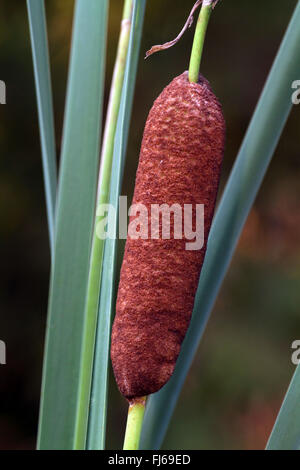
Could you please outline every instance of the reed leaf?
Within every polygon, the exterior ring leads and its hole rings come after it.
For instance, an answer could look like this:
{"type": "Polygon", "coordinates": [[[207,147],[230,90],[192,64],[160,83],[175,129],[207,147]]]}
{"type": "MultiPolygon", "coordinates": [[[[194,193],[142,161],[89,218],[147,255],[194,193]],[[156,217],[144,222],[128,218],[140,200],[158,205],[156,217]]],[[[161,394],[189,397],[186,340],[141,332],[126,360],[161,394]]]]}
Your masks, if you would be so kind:
{"type": "MultiPolygon", "coordinates": [[[[80,378],[75,435],[75,448],[80,449],[85,448],[88,419],[93,366],[93,362],[99,303],[104,248],[105,240],[98,232],[99,222],[103,219],[96,210],[95,224],[94,227],[85,310],[85,317],[81,358],[80,369],[80,378]]],[[[125,0],[124,4],[118,45],[111,86],[101,152],[101,160],[98,189],[98,196],[97,207],[101,207],[109,202],[109,194],[111,174],[113,159],[114,143],[122,92],[132,20],[133,0],[125,0]]],[[[104,228],[102,231],[104,236],[104,228]]]]}
{"type": "Polygon", "coordinates": [[[75,8],[71,54],[65,115],[57,208],[54,262],[51,274],[46,342],[40,415],[38,449],[72,449],[74,445],[74,434],[79,376],[79,370],[84,318],[84,311],[95,208],[103,95],[108,6],[107,0],[76,0],[75,8]]]}
{"type": "Polygon", "coordinates": [[[51,251],[52,256],[54,248],[55,205],[56,203],[57,178],[55,139],[53,109],[52,93],[48,44],[46,20],[44,0],[27,0],[27,7],[29,22],[35,82],[37,101],[42,157],[44,181],[46,200],[48,224],[49,235],[51,251]]]}
{"type": "Polygon", "coordinates": [[[299,407],[300,397],[300,368],[298,365],[293,377],[285,397],[266,447],[267,450],[300,450],[300,411],[299,407]]]}
{"type": "MultiPolygon", "coordinates": [[[[262,93],[221,199],[210,233],[206,256],[196,297],[192,321],[186,337],[172,378],[162,390],[151,396],[146,408],[141,444],[141,449],[158,449],[162,443],[179,395],[196,352],[213,306],[228,268],[241,232],[259,189],[291,109],[291,84],[299,76],[300,64],[299,46],[300,42],[300,1],[298,3],[262,93]]],[[[271,441],[278,444],[286,445],[288,441],[283,441],[279,437],[285,435],[280,430],[280,423],[288,429],[291,408],[295,411],[294,420],[291,424],[290,435],[291,439],[290,444],[295,444],[295,424],[297,420],[298,445],[300,424],[296,410],[295,389],[299,381],[298,371],[288,394],[271,441]],[[278,428],[278,439],[276,437],[278,428]]]]}
{"type": "Polygon", "coordinates": [[[132,19],[132,26],[130,36],[121,101],[114,143],[113,166],[111,179],[109,203],[115,208],[114,227],[114,239],[108,238],[105,243],[98,320],[91,397],[87,448],[91,450],[102,450],[105,446],[105,441],[107,406],[109,355],[111,321],[115,303],[115,278],[117,250],[119,197],[121,190],[132,106],[142,31],[146,0],[135,0],[132,19]]]}

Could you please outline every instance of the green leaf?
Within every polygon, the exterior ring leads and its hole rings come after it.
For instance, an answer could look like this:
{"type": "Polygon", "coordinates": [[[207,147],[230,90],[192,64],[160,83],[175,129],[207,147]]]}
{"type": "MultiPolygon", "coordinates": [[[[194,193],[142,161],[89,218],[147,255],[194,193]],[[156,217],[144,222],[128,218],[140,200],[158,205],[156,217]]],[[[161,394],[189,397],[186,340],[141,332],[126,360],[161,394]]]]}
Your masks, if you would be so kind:
{"type": "Polygon", "coordinates": [[[103,95],[108,5],[107,0],[77,0],[75,8],[72,45],[65,116],[57,209],[54,263],[51,276],[47,332],[40,416],[38,448],[43,449],[73,449],[81,347],[84,318],[84,310],[95,207],[103,95]]]}
{"type": "MultiPolygon", "coordinates": [[[[79,390],[77,406],[77,413],[75,431],[75,449],[85,449],[86,443],[93,365],[94,352],[98,313],[105,239],[101,237],[97,230],[102,219],[97,210],[96,213],[92,244],[87,290],[83,336],[80,369],[79,390]]],[[[121,25],[109,100],[107,108],[107,113],[101,152],[101,161],[98,188],[98,194],[97,209],[109,202],[109,192],[113,160],[114,142],[120,106],[126,65],[126,61],[129,44],[132,21],[133,0],[125,0],[123,10],[121,25]]],[[[106,232],[102,228],[103,236],[106,232]]]]}
{"type": "Polygon", "coordinates": [[[91,450],[104,449],[105,445],[107,402],[110,339],[111,321],[115,303],[115,279],[117,246],[119,197],[121,189],[132,106],[142,31],[146,0],[139,0],[134,2],[133,18],[132,22],[133,26],[131,30],[122,95],[114,145],[113,167],[111,179],[110,197],[109,202],[116,209],[115,216],[115,239],[107,239],[105,245],[98,320],[91,398],[87,447],[91,450]]]}
{"type": "MultiPolygon", "coordinates": [[[[163,389],[151,397],[147,405],[146,410],[141,445],[141,449],[156,449],[160,447],[164,437],[178,398],[195,354],[219,290],[228,268],[245,222],[259,189],[291,109],[292,82],[297,78],[300,68],[300,56],[299,52],[300,36],[300,3],[298,3],[292,19],[272,68],[242,145],[221,200],[211,229],[206,256],[195,301],[192,321],[183,345],[173,376],[163,389]]],[[[300,421],[298,421],[298,443],[300,436],[300,421]]],[[[286,420],[290,416],[287,411],[286,420]]],[[[290,408],[285,404],[286,411],[290,408]]],[[[283,418],[279,420],[280,424],[283,418]]]]}
{"type": "Polygon", "coordinates": [[[43,169],[47,211],[49,235],[52,256],[54,249],[54,233],[57,178],[55,140],[53,108],[49,56],[44,0],[27,0],[27,8],[29,21],[35,81],[38,109],[38,113],[42,154],[43,169]]]}
{"type": "Polygon", "coordinates": [[[266,450],[300,450],[300,409],[299,405],[300,401],[300,368],[298,365],[293,377],[282,405],[267,445],[266,450]]]}

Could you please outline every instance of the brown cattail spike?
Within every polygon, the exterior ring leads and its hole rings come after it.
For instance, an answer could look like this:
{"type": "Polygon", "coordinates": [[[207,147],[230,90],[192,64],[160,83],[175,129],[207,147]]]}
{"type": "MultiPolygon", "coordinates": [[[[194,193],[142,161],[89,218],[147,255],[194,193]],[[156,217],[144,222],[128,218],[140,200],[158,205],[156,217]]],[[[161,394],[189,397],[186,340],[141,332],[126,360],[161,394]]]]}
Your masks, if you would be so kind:
{"type": "Polygon", "coordinates": [[[133,202],[145,204],[149,212],[152,204],[191,204],[204,204],[204,247],[199,250],[186,250],[186,239],[133,239],[128,236],[123,262],[117,300],[116,315],[112,331],[111,355],[115,376],[121,393],[129,399],[148,395],[160,389],[172,375],[179,352],[190,321],[200,272],[202,267],[218,189],[225,137],[225,125],[220,104],[213,93],[207,80],[200,76],[198,83],[190,83],[186,71],[167,86],[155,102],[147,118],[141,149],[133,202]]]}

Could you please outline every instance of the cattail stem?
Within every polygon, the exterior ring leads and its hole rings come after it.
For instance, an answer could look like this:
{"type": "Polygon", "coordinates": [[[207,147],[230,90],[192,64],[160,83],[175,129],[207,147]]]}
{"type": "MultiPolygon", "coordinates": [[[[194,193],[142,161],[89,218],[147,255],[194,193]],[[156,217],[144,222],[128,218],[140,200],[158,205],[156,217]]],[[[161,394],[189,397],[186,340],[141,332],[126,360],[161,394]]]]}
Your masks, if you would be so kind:
{"type": "MultiPolygon", "coordinates": [[[[84,332],[80,370],[80,381],[77,406],[77,411],[75,431],[75,449],[82,449],[85,445],[92,373],[92,369],[98,308],[98,304],[101,278],[104,246],[104,239],[101,239],[96,232],[99,217],[96,216],[92,247],[87,293],[84,332]]],[[[98,205],[108,203],[115,134],[120,104],[130,35],[133,0],[125,0],[117,53],[113,75],[105,125],[102,147],[98,189],[98,205]]]]}
{"type": "Polygon", "coordinates": [[[127,422],[125,436],[123,450],[138,450],[143,420],[145,409],[146,401],[146,397],[142,397],[144,398],[139,398],[132,401],[129,406],[127,422]]]}
{"type": "Polygon", "coordinates": [[[207,28],[214,2],[213,0],[203,0],[203,1],[196,27],[193,44],[190,61],[189,70],[189,81],[192,82],[197,83],[198,80],[202,55],[205,38],[207,28]]]}

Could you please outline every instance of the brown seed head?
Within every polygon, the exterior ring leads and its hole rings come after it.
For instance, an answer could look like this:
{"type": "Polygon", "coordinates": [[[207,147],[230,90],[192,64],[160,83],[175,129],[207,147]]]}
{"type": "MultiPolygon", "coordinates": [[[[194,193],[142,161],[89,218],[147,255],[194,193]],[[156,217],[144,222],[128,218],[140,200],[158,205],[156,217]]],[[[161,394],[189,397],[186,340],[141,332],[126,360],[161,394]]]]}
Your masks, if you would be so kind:
{"type": "Polygon", "coordinates": [[[151,204],[170,204],[204,204],[205,216],[205,240],[202,250],[188,251],[184,248],[187,240],[163,239],[127,239],[119,286],[115,319],[112,331],[111,358],[116,379],[121,393],[129,399],[145,396],[159,390],[171,377],[185,335],[191,318],[195,295],[206,250],[206,245],[214,210],[224,149],[225,125],[220,104],[213,93],[207,80],[200,76],[198,83],[189,83],[187,71],[170,83],[155,101],[147,119],[141,149],[134,194],[133,203],[143,203],[150,210],[151,204]]]}

